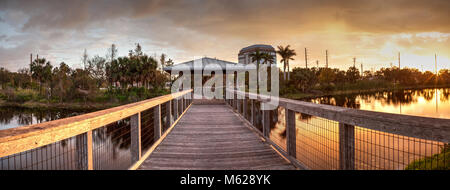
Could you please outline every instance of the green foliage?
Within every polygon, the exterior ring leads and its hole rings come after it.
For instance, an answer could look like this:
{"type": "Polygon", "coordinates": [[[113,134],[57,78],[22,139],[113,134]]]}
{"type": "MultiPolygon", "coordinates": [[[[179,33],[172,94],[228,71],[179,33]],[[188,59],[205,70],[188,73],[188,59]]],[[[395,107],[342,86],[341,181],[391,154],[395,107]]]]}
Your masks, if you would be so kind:
{"type": "Polygon", "coordinates": [[[31,100],[35,100],[39,97],[37,92],[33,90],[27,89],[19,89],[21,90],[17,90],[15,93],[9,100],[16,102],[23,103],[31,100]]]}
{"type": "Polygon", "coordinates": [[[0,100],[7,100],[7,96],[5,94],[1,93],[0,94],[0,100]]]}
{"type": "Polygon", "coordinates": [[[301,89],[302,92],[308,91],[309,90],[316,84],[318,80],[316,74],[311,69],[299,68],[294,68],[292,72],[292,77],[288,84],[289,84],[290,88],[294,88],[301,89]]]}
{"type": "Polygon", "coordinates": [[[435,154],[431,156],[416,160],[409,164],[405,167],[405,170],[450,170],[450,144],[446,144],[442,147],[441,148],[441,152],[437,154],[435,154]]]}

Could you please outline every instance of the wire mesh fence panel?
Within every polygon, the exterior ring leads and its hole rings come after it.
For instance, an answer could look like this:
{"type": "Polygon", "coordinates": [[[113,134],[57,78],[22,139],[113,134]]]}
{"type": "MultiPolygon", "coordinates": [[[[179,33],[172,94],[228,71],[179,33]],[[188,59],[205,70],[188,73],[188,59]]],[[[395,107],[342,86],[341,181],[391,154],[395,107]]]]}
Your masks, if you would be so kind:
{"type": "Polygon", "coordinates": [[[161,134],[162,134],[170,127],[169,120],[169,115],[167,114],[168,104],[166,103],[162,103],[164,104],[161,104],[161,134]]]}
{"type": "Polygon", "coordinates": [[[95,170],[106,170],[127,169],[132,165],[131,155],[132,155],[130,147],[131,147],[131,133],[130,118],[125,118],[125,119],[118,121],[97,129],[93,130],[93,165],[95,170]]]}
{"type": "Polygon", "coordinates": [[[285,110],[284,108],[279,106],[275,109],[270,111],[270,130],[269,137],[271,141],[272,141],[281,148],[286,151],[286,129],[285,114],[285,110]]]}
{"type": "Polygon", "coordinates": [[[448,145],[441,142],[427,140],[404,136],[359,127],[355,127],[355,169],[366,170],[372,170],[376,169],[387,170],[420,169],[424,170],[439,169],[450,169],[450,151],[448,145]]]}
{"type": "Polygon", "coordinates": [[[0,170],[64,170],[87,169],[86,134],[82,134],[70,138],[53,143],[44,146],[8,156],[0,158],[0,170]]]}
{"type": "Polygon", "coordinates": [[[144,153],[152,146],[155,141],[154,124],[154,109],[156,108],[151,108],[141,112],[141,149],[142,153],[144,153]]]}
{"type": "Polygon", "coordinates": [[[298,161],[310,169],[331,170],[339,169],[339,125],[337,122],[318,117],[300,113],[295,113],[296,121],[296,156],[298,161]]]}

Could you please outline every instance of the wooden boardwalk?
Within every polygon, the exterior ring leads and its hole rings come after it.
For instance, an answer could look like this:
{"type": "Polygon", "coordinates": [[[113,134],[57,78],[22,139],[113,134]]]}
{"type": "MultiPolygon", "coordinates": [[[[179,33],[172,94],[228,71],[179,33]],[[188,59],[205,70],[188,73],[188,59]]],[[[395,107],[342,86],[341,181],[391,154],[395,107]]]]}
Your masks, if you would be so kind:
{"type": "Polygon", "coordinates": [[[282,170],[297,169],[284,159],[255,132],[250,129],[228,106],[223,104],[209,105],[193,104],[168,135],[142,164],[138,169],[163,170],[263,170],[278,169],[282,170]]]}

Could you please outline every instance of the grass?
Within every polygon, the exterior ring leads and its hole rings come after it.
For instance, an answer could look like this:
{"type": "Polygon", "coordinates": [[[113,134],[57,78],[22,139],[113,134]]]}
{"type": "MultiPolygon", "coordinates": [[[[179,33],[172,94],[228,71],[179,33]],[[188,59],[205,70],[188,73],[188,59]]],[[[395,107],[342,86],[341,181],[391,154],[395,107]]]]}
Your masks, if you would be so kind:
{"type": "Polygon", "coordinates": [[[120,90],[98,91],[92,93],[85,97],[77,97],[63,101],[57,96],[50,97],[49,99],[40,95],[38,91],[30,89],[11,89],[0,91],[0,106],[8,106],[28,108],[42,108],[47,109],[51,108],[68,109],[104,109],[147,99],[171,93],[169,92],[171,91],[164,89],[151,90],[143,88],[132,88],[125,90],[120,90]]]}
{"type": "Polygon", "coordinates": [[[441,148],[441,152],[433,155],[431,156],[416,160],[409,164],[405,168],[405,170],[450,170],[450,144],[446,144],[441,148]]]}

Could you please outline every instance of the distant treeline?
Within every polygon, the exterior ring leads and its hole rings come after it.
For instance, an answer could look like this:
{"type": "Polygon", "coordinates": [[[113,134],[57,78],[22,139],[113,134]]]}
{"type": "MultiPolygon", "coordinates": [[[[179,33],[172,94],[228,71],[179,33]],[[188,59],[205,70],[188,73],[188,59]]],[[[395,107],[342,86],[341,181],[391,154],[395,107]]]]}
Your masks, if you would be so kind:
{"type": "Polygon", "coordinates": [[[309,92],[313,90],[319,90],[325,92],[335,91],[356,90],[379,89],[397,87],[409,87],[413,86],[420,87],[431,87],[435,85],[442,86],[450,86],[450,69],[443,69],[438,72],[438,75],[429,71],[421,72],[417,69],[413,68],[405,68],[399,69],[398,67],[384,68],[374,72],[364,71],[362,76],[360,71],[354,67],[350,67],[347,71],[343,70],[327,68],[320,68],[314,67],[312,68],[295,68],[290,72],[291,78],[287,80],[282,80],[282,86],[279,91],[283,94],[284,93],[309,92]]]}
{"type": "Polygon", "coordinates": [[[158,63],[157,59],[149,56],[142,52],[142,47],[137,43],[135,49],[129,51],[129,56],[117,57],[117,49],[114,44],[108,49],[106,57],[102,57],[97,55],[90,58],[85,50],[82,56],[82,64],[84,68],[72,68],[62,61],[57,67],[44,58],[37,58],[32,61],[28,68],[23,68],[16,72],[11,72],[4,68],[0,68],[0,98],[8,101],[23,102],[31,100],[42,102],[78,102],[85,102],[89,101],[102,102],[109,101],[126,102],[135,101],[167,93],[164,87],[166,82],[170,81],[170,76],[162,71],[161,67],[173,64],[172,59],[166,60],[166,55],[162,54],[158,63]]]}

